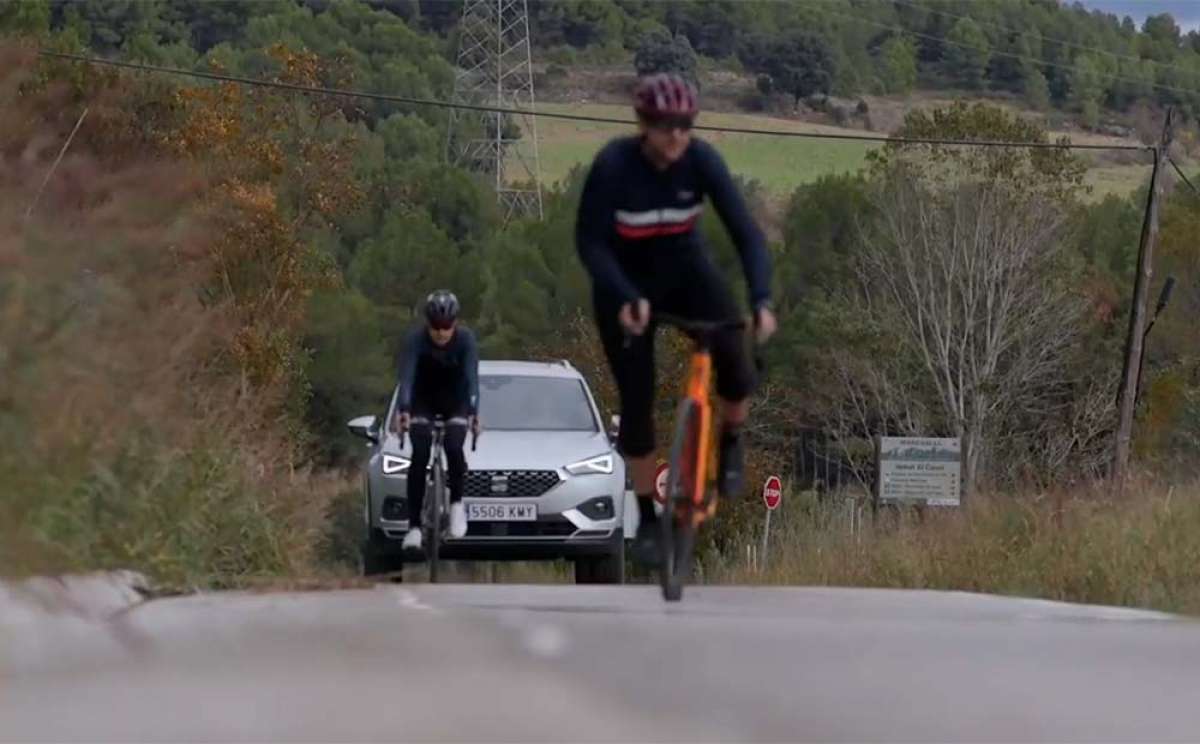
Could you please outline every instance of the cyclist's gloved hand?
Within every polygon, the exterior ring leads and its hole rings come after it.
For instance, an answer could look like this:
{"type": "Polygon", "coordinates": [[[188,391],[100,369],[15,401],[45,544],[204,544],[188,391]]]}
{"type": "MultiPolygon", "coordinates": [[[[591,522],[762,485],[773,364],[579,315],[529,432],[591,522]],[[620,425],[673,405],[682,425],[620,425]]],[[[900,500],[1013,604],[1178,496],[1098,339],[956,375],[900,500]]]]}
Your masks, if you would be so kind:
{"type": "Polygon", "coordinates": [[[644,298],[639,298],[636,302],[626,303],[621,309],[619,315],[619,321],[628,333],[635,336],[640,336],[645,331],[650,319],[650,302],[644,298]]]}
{"type": "Polygon", "coordinates": [[[756,310],[754,321],[756,337],[757,343],[762,344],[769,340],[772,335],[776,332],[778,326],[776,317],[768,303],[760,303],[756,310]]]}
{"type": "Polygon", "coordinates": [[[478,436],[481,430],[481,422],[479,417],[477,414],[470,417],[470,430],[473,436],[478,436]]]}
{"type": "Polygon", "coordinates": [[[397,411],[395,414],[393,422],[393,430],[398,433],[402,433],[407,431],[410,425],[411,417],[409,413],[397,411]]]}

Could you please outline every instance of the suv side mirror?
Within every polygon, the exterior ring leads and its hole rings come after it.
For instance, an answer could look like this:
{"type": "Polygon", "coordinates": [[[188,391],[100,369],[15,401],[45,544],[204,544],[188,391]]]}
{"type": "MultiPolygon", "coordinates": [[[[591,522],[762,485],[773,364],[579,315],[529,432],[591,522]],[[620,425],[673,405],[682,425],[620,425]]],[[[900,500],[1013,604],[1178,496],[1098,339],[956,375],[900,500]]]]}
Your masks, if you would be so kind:
{"type": "Polygon", "coordinates": [[[619,414],[614,414],[610,416],[610,427],[608,433],[610,440],[614,442],[618,439],[621,418],[619,414]]]}
{"type": "Polygon", "coordinates": [[[353,434],[369,441],[374,444],[378,444],[380,439],[379,424],[377,417],[372,415],[358,417],[348,422],[349,431],[353,434]]]}

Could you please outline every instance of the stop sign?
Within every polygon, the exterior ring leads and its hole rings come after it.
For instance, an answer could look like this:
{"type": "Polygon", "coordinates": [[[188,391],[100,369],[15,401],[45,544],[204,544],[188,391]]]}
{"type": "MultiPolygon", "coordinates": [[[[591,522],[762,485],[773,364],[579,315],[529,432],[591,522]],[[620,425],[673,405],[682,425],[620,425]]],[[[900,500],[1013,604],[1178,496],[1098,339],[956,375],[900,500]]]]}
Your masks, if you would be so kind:
{"type": "Polygon", "coordinates": [[[780,504],[782,497],[782,489],[780,477],[772,475],[768,477],[764,485],[763,492],[763,500],[768,510],[775,510],[780,504]]]}
{"type": "Polygon", "coordinates": [[[667,463],[663,462],[658,464],[656,472],[655,485],[657,500],[661,503],[665,503],[667,494],[668,467],[667,463]]]}

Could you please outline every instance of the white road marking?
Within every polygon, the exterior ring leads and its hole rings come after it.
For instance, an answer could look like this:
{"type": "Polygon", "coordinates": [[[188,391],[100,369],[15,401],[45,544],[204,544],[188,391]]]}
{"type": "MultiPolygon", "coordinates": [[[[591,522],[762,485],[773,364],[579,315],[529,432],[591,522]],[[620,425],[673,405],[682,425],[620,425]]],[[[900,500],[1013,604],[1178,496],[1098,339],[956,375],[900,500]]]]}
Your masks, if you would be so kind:
{"type": "Polygon", "coordinates": [[[439,610],[421,601],[414,592],[404,589],[395,589],[397,600],[401,607],[408,609],[412,609],[429,612],[436,614],[440,614],[439,610]]]}
{"type": "Polygon", "coordinates": [[[558,626],[546,624],[539,624],[526,630],[523,637],[524,646],[532,653],[537,656],[548,658],[558,657],[565,651],[568,641],[565,631],[558,626]]]}

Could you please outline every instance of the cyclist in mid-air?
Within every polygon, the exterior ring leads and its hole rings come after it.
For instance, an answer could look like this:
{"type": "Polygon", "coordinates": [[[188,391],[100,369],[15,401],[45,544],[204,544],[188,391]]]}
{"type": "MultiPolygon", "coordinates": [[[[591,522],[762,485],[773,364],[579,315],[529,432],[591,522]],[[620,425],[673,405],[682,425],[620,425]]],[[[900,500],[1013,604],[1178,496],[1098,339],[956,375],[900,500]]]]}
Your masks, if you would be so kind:
{"type": "Polygon", "coordinates": [[[478,434],[478,353],[475,335],[458,321],[460,306],[457,297],[447,290],[436,290],[428,296],[424,309],[425,323],[409,333],[402,347],[399,360],[399,390],[393,429],[398,432],[410,431],[413,449],[407,480],[407,497],[410,528],[402,543],[403,550],[418,551],[422,549],[422,510],[426,487],[426,471],[431,454],[433,417],[442,416],[445,422],[443,444],[447,461],[447,483],[450,496],[450,535],[457,538],[466,535],[467,521],[462,499],[463,485],[467,466],[464,451],[467,427],[478,434]]]}
{"type": "MultiPolygon", "coordinates": [[[[739,317],[737,302],[704,246],[697,229],[705,196],[710,199],[735,243],[746,279],[758,342],[765,342],[777,329],[769,301],[772,266],[763,235],[737,189],[721,156],[711,145],[690,135],[698,109],[696,89],[680,76],[663,73],[641,79],[633,97],[640,133],[612,140],[596,156],[585,181],[576,223],[577,250],[592,279],[595,322],[621,398],[620,445],[629,462],[641,520],[633,547],[634,557],[644,563],[657,562],[657,518],[653,503],[655,480],[655,433],[652,419],[655,390],[653,311],[660,311],[698,321],[730,321],[739,317]]],[[[721,401],[721,426],[719,438],[718,493],[722,496],[735,495],[742,488],[744,459],[742,434],[756,377],[741,330],[718,332],[712,343],[717,394],[721,401]]]]}

